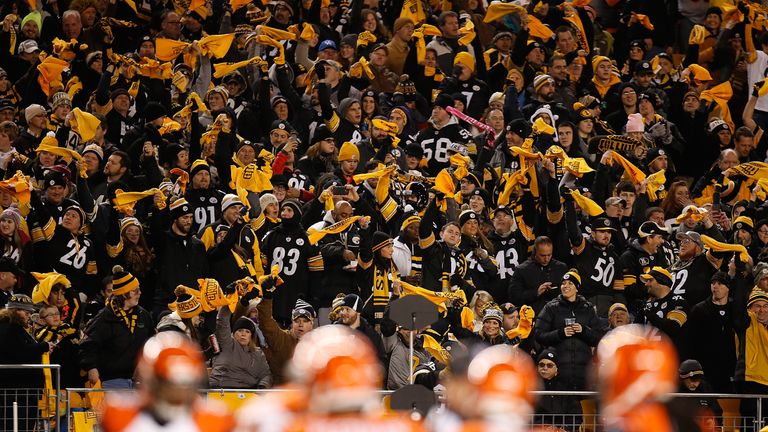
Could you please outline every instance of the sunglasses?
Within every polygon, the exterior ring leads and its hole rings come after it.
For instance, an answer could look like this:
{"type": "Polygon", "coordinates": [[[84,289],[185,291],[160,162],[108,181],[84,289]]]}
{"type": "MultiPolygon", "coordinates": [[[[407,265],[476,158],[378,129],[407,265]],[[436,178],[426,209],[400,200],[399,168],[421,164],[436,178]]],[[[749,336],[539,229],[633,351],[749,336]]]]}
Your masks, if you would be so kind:
{"type": "Polygon", "coordinates": [[[547,369],[556,367],[557,366],[553,363],[543,362],[539,362],[538,365],[539,368],[545,368],[547,369]]]}

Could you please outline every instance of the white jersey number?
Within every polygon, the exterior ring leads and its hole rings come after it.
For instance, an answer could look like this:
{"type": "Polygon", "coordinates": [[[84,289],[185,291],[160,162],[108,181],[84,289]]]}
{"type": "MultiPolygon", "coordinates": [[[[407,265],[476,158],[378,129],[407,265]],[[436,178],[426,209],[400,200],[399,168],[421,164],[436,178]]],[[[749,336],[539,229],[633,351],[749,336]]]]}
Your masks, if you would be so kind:
{"type": "Polygon", "coordinates": [[[287,276],[291,276],[294,275],[298,267],[298,262],[300,255],[299,249],[291,248],[286,251],[283,247],[276,247],[273,252],[273,264],[277,264],[281,273],[287,276]]]}
{"type": "Polygon", "coordinates": [[[591,279],[603,285],[603,286],[610,287],[615,273],[614,263],[610,261],[606,261],[604,258],[599,258],[595,267],[597,274],[591,276],[591,279]]]}
{"type": "Polygon", "coordinates": [[[424,155],[427,160],[433,160],[443,163],[448,161],[447,153],[451,140],[447,138],[440,138],[436,140],[430,138],[421,142],[422,147],[424,150],[424,155]],[[434,142],[434,155],[433,152],[432,145],[434,142]]]}
{"type": "Polygon", "coordinates": [[[685,291],[684,287],[688,277],[688,269],[683,269],[674,273],[673,277],[673,281],[671,289],[672,289],[674,295],[685,296],[685,291]]]}
{"type": "Polygon", "coordinates": [[[87,246],[78,247],[76,240],[73,239],[68,242],[67,248],[71,248],[69,252],[60,258],[60,262],[73,267],[76,269],[82,269],[86,261],[86,254],[87,246]]]}

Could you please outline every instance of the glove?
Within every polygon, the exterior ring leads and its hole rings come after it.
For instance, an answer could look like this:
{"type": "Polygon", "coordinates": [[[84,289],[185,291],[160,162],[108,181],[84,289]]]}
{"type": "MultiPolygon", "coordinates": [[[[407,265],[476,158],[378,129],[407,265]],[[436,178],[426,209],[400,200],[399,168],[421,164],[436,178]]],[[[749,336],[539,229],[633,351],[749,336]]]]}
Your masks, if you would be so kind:
{"type": "Polygon", "coordinates": [[[397,329],[397,324],[392,320],[385,316],[385,317],[381,319],[380,324],[380,331],[384,337],[386,337],[394,335],[397,329]]]}
{"type": "Polygon", "coordinates": [[[263,295],[265,299],[272,299],[276,290],[276,285],[274,280],[272,277],[268,277],[261,282],[261,288],[263,295]]]}
{"type": "Polygon", "coordinates": [[[455,273],[451,275],[449,280],[451,287],[455,286],[459,288],[463,287],[463,278],[460,274],[456,273],[455,273]]]}
{"type": "Polygon", "coordinates": [[[571,194],[572,190],[566,186],[562,186],[559,191],[561,196],[566,202],[569,201],[573,201],[573,198],[571,194]]]}
{"type": "Polygon", "coordinates": [[[241,297],[240,301],[241,305],[246,306],[250,303],[250,300],[254,299],[259,297],[261,293],[260,293],[258,289],[255,286],[243,296],[241,297]]]}
{"type": "Polygon", "coordinates": [[[441,201],[446,198],[444,193],[439,191],[435,191],[434,193],[435,197],[435,201],[441,201]]]}
{"type": "Polygon", "coordinates": [[[741,12],[743,16],[743,20],[744,24],[751,24],[750,14],[750,10],[747,4],[746,0],[742,1],[740,1],[737,6],[737,9],[741,12]]]}
{"type": "Polygon", "coordinates": [[[446,319],[449,323],[449,325],[452,329],[456,329],[461,328],[461,312],[463,307],[450,306],[446,310],[446,319]]]}
{"type": "Polygon", "coordinates": [[[250,206],[250,211],[249,216],[253,218],[257,217],[260,212],[261,212],[259,196],[257,193],[251,192],[247,192],[247,200],[250,206]]]}

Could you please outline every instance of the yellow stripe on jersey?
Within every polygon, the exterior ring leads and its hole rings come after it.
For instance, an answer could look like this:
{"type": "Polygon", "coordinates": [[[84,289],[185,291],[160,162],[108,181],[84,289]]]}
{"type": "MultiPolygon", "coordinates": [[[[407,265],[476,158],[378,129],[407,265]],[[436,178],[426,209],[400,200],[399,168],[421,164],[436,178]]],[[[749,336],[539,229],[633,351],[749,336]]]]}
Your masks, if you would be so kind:
{"type": "Polygon", "coordinates": [[[396,213],[398,205],[391,197],[387,197],[383,204],[380,205],[380,212],[384,218],[386,222],[389,222],[396,213]]]}
{"type": "Polygon", "coordinates": [[[548,221],[552,224],[556,224],[560,222],[562,220],[563,214],[563,210],[562,205],[558,211],[558,212],[554,213],[548,210],[547,211],[547,217],[548,221]]]}
{"type": "Polygon", "coordinates": [[[614,281],[613,288],[616,291],[624,291],[625,289],[625,285],[623,279],[620,279],[618,278],[614,281]]]}
{"type": "Polygon", "coordinates": [[[263,227],[266,221],[266,218],[263,211],[259,213],[259,214],[256,218],[251,220],[251,226],[254,231],[256,231],[263,227]]]}
{"type": "Polygon", "coordinates": [[[426,249],[430,247],[434,244],[435,240],[434,233],[430,232],[430,233],[429,237],[425,238],[420,238],[419,241],[419,247],[422,249],[426,249]]]}
{"type": "Polygon", "coordinates": [[[580,245],[572,245],[572,248],[574,255],[579,255],[584,251],[587,242],[582,237],[580,245]]]}
{"type": "Polygon", "coordinates": [[[323,255],[318,254],[318,255],[311,257],[307,260],[308,264],[308,269],[313,272],[322,271],[324,270],[324,262],[322,256],[323,255]]]}
{"type": "Polygon", "coordinates": [[[56,224],[56,223],[53,218],[49,218],[49,219],[46,224],[42,227],[42,231],[43,237],[46,240],[50,241],[53,237],[55,232],[56,224]]]}
{"type": "Polygon", "coordinates": [[[686,323],[687,319],[687,314],[682,310],[675,310],[668,312],[666,318],[674,321],[678,323],[681,327],[686,323]]]}
{"type": "Polygon", "coordinates": [[[637,280],[637,277],[634,275],[627,275],[625,274],[623,278],[623,282],[625,287],[628,286],[635,284],[637,280]]]}
{"type": "Polygon", "coordinates": [[[332,116],[329,120],[326,120],[326,124],[328,127],[332,132],[336,132],[340,124],[340,119],[338,115],[334,112],[332,116]]]}
{"type": "Polygon", "coordinates": [[[32,242],[35,243],[39,242],[44,240],[42,229],[38,227],[33,227],[30,233],[31,235],[32,242]]]}

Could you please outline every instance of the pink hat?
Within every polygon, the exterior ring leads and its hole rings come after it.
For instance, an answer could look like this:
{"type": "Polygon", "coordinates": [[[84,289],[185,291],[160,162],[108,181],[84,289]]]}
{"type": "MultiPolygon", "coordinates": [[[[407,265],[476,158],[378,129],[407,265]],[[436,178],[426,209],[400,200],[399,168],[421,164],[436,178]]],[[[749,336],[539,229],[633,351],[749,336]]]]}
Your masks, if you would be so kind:
{"type": "Polygon", "coordinates": [[[638,113],[628,115],[628,120],[626,126],[626,133],[635,132],[644,132],[644,125],[642,115],[638,113]]]}

